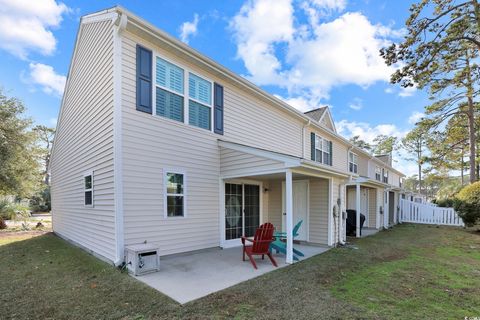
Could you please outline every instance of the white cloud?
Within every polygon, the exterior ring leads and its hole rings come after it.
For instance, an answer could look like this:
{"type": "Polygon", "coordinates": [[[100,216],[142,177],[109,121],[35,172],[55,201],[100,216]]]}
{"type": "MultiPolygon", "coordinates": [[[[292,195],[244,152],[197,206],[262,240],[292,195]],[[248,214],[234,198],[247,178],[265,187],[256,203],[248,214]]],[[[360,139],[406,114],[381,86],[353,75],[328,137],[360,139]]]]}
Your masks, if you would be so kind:
{"type": "Polygon", "coordinates": [[[408,120],[408,123],[414,125],[422,119],[425,115],[424,113],[416,111],[414,111],[410,116],[408,120]]]}
{"type": "Polygon", "coordinates": [[[52,126],[56,126],[57,124],[57,118],[51,118],[49,121],[52,126]]]}
{"type": "Polygon", "coordinates": [[[394,92],[393,88],[389,87],[387,87],[384,91],[385,93],[390,94],[394,93],[394,92]]]}
{"type": "Polygon", "coordinates": [[[65,87],[66,77],[62,75],[57,74],[54,70],[52,66],[47,65],[39,63],[30,63],[29,66],[30,71],[28,76],[25,82],[34,85],[39,85],[45,93],[60,96],[62,95],[65,87]]]}
{"type": "Polygon", "coordinates": [[[337,85],[354,84],[365,88],[378,81],[387,81],[394,68],[387,66],[379,55],[379,50],[403,32],[380,24],[373,24],[360,12],[347,12],[331,21],[320,19],[322,9],[342,11],[345,7],[345,1],[338,2],[327,0],[308,0],[301,3],[299,8],[295,8],[291,0],[252,0],[243,6],[230,25],[235,35],[238,57],[243,60],[251,80],[260,85],[276,85],[287,89],[291,97],[307,95],[319,99],[328,98],[330,90],[337,85]],[[299,25],[296,14],[298,9],[305,11],[309,18],[307,24],[299,25]]]}
{"type": "Polygon", "coordinates": [[[324,8],[332,10],[336,10],[341,11],[345,9],[346,5],[346,0],[310,0],[311,3],[316,6],[320,8],[324,8]]]}
{"type": "Polygon", "coordinates": [[[363,100],[359,98],[354,98],[352,102],[349,104],[349,108],[350,108],[356,111],[361,110],[363,107],[363,100]]]}
{"type": "Polygon", "coordinates": [[[405,87],[407,88],[402,87],[398,95],[401,97],[408,97],[413,96],[417,89],[414,87],[405,87]]]}
{"type": "Polygon", "coordinates": [[[287,42],[291,40],[295,31],[293,25],[293,7],[290,0],[263,0],[259,1],[250,1],[242,6],[239,13],[231,21],[230,26],[234,32],[237,45],[237,56],[242,59],[253,81],[260,85],[274,84],[277,85],[285,85],[285,78],[280,73],[282,65],[275,55],[275,50],[274,45],[280,43],[287,42]]]}
{"type": "Polygon", "coordinates": [[[342,120],[336,123],[336,128],[338,133],[348,138],[355,136],[358,136],[362,139],[369,143],[373,143],[375,138],[380,135],[394,136],[400,139],[406,135],[407,131],[403,131],[393,124],[381,124],[374,126],[364,122],[359,122],[344,120],[342,120]]]}
{"type": "Polygon", "coordinates": [[[0,0],[0,48],[1,48],[22,59],[26,59],[30,51],[38,52],[44,55],[50,55],[55,51],[56,45],[56,40],[51,30],[60,26],[64,14],[70,10],[66,5],[60,2],[58,3],[54,0],[37,0],[33,1],[25,0],[0,0]]]}
{"type": "Polygon", "coordinates": [[[195,12],[193,21],[187,21],[182,24],[180,28],[180,37],[181,41],[186,43],[188,44],[190,37],[194,36],[196,35],[198,30],[199,17],[200,16],[196,13],[195,12]]]}

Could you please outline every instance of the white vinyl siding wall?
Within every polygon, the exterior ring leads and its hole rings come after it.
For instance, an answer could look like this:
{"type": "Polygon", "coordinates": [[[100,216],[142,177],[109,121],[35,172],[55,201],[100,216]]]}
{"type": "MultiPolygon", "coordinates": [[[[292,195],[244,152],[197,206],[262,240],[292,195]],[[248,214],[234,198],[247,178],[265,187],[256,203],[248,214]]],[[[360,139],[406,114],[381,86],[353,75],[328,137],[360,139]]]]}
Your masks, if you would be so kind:
{"type": "Polygon", "coordinates": [[[358,155],[358,175],[364,177],[368,177],[368,158],[362,155],[357,153],[358,155]]]}
{"type": "Polygon", "coordinates": [[[55,140],[54,152],[51,163],[52,185],[52,211],[54,232],[73,241],[111,261],[115,260],[115,226],[113,159],[113,26],[111,20],[80,25],[79,35],[66,89],[55,140]],[[94,171],[93,183],[93,207],[84,207],[84,174],[89,171],[94,171]]]}
{"type": "Polygon", "coordinates": [[[140,43],[149,49],[158,49],[136,39],[127,32],[122,39],[123,61],[122,88],[122,106],[123,128],[122,136],[123,150],[124,219],[125,245],[141,243],[145,241],[159,246],[161,255],[171,254],[212,247],[219,246],[219,200],[220,154],[217,142],[218,136],[209,131],[172,120],[137,111],[135,107],[136,103],[136,44],[140,43]],[[164,170],[181,170],[188,182],[185,217],[164,217],[164,170]]]}

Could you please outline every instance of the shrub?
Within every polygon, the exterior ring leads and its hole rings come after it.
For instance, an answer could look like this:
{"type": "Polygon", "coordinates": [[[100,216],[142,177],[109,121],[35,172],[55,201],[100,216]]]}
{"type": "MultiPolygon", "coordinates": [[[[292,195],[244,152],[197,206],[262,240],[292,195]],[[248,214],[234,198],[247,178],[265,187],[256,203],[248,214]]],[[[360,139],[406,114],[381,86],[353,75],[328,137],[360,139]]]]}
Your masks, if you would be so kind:
{"type": "Polygon", "coordinates": [[[469,185],[465,187],[458,193],[455,201],[454,202],[454,207],[457,212],[467,226],[473,226],[476,222],[480,220],[480,181],[469,185]]]}
{"type": "Polygon", "coordinates": [[[434,201],[438,206],[439,207],[445,207],[452,208],[454,205],[455,199],[453,198],[447,198],[443,199],[438,199],[434,201]]]}
{"type": "Polygon", "coordinates": [[[51,211],[51,204],[50,187],[46,187],[35,195],[31,197],[30,202],[30,207],[33,212],[47,212],[51,211]]]}
{"type": "Polygon", "coordinates": [[[11,203],[7,201],[1,201],[0,204],[0,217],[4,220],[11,220],[19,218],[25,218],[31,215],[28,207],[20,204],[15,203],[11,203]]]}
{"type": "Polygon", "coordinates": [[[10,202],[6,200],[2,200],[1,202],[0,200],[0,218],[4,220],[9,220],[14,219],[15,215],[15,211],[10,202]]]}

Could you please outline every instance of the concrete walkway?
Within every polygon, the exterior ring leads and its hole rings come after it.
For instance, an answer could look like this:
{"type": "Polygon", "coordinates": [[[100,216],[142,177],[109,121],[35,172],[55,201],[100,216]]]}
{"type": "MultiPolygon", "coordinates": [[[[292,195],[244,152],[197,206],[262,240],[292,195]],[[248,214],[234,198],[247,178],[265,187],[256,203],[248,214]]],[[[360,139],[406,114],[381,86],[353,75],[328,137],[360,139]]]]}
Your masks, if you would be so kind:
{"type": "MultiPolygon", "coordinates": [[[[194,300],[237,284],[244,281],[254,278],[276,269],[267,257],[263,261],[260,256],[256,260],[258,268],[256,271],[249,261],[242,262],[242,251],[241,247],[225,249],[212,249],[205,251],[187,254],[166,257],[162,257],[160,263],[160,271],[158,272],[134,277],[137,279],[154,288],[182,304],[194,300]]],[[[316,246],[302,245],[297,244],[293,246],[305,254],[304,259],[326,252],[329,248],[316,246]]],[[[285,262],[285,256],[280,254],[273,254],[276,260],[279,268],[287,266],[285,262]]]]}

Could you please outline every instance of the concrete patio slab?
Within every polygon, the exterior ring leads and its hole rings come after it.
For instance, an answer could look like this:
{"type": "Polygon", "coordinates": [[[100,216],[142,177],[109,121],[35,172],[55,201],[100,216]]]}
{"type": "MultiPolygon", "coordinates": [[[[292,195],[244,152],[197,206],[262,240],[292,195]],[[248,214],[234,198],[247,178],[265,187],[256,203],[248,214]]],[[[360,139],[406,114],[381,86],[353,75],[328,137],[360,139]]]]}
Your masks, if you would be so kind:
{"type": "Polygon", "coordinates": [[[380,231],[379,229],[371,228],[364,228],[362,229],[362,233],[361,237],[363,237],[361,238],[373,235],[379,232],[380,231]]]}
{"type": "MultiPolygon", "coordinates": [[[[186,303],[237,284],[244,281],[254,278],[276,269],[267,257],[263,261],[259,256],[256,260],[258,268],[256,271],[249,261],[242,262],[242,250],[240,246],[235,248],[223,249],[218,248],[190,254],[162,257],[159,272],[134,277],[137,279],[177,301],[182,304],[186,303]]],[[[329,248],[325,247],[306,245],[295,245],[294,247],[303,252],[305,256],[302,260],[327,251],[329,248]]],[[[280,254],[273,254],[276,260],[279,268],[287,266],[285,262],[285,256],[280,254]]]]}

